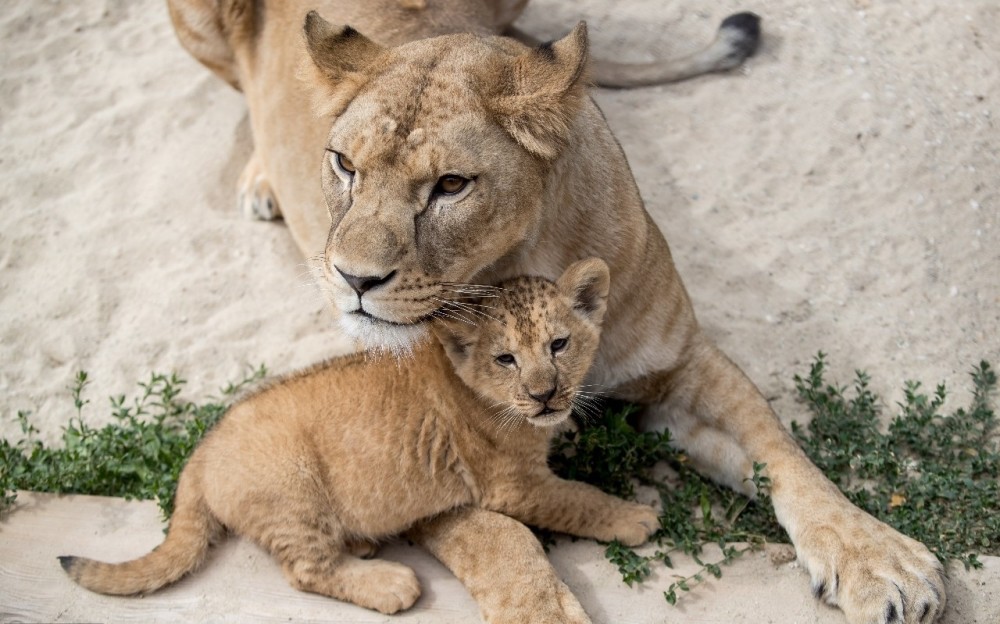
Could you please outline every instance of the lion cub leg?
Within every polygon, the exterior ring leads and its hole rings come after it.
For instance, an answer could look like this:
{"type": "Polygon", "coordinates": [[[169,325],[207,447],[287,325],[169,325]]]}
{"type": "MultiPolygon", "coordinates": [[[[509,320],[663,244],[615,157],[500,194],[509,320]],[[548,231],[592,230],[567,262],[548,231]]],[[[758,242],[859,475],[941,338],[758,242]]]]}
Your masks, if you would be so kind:
{"type": "MultiPolygon", "coordinates": [[[[283,513],[278,524],[271,513],[240,532],[255,538],[263,546],[278,560],[287,579],[296,589],[328,596],[387,614],[391,614],[411,607],[420,595],[420,585],[413,570],[403,564],[377,559],[364,560],[345,551],[353,543],[346,540],[341,525],[327,513],[309,512],[306,507],[295,509],[301,513],[283,513]]],[[[288,508],[296,508],[295,501],[285,501],[288,508]]],[[[323,509],[322,505],[316,505],[311,509],[323,509]]]]}
{"type": "Polygon", "coordinates": [[[277,200],[264,173],[262,164],[256,150],[251,156],[240,177],[238,184],[238,207],[245,217],[258,220],[274,220],[281,216],[277,200]]]}
{"type": "Polygon", "coordinates": [[[375,559],[365,560],[346,554],[317,553],[312,547],[310,555],[286,559],[281,556],[283,572],[296,589],[328,596],[387,614],[392,614],[411,607],[420,595],[420,586],[414,571],[407,566],[391,561],[375,559]]]}
{"type": "Polygon", "coordinates": [[[475,507],[464,507],[448,511],[419,523],[407,533],[407,537],[423,545],[458,577],[480,607],[483,621],[489,624],[522,624],[530,622],[541,622],[547,624],[592,624],[583,608],[554,570],[537,538],[525,525],[505,515],[475,507]]]}
{"type": "Polygon", "coordinates": [[[524,476],[515,476],[516,480],[495,489],[493,496],[483,504],[531,525],[572,535],[606,541],[617,540],[629,546],[642,545],[659,527],[658,512],[650,506],[631,502],[609,495],[588,484],[560,479],[552,473],[524,476]]]}

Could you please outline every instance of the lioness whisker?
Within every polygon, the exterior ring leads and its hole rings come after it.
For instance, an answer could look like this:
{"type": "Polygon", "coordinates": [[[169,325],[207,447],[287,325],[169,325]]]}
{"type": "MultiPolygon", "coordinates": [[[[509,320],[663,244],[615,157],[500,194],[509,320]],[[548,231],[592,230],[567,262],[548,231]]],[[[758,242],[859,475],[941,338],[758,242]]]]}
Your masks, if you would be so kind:
{"type": "Polygon", "coordinates": [[[449,282],[439,282],[443,286],[447,286],[465,288],[472,288],[497,291],[506,291],[507,289],[502,287],[484,284],[463,283],[449,282]]]}
{"type": "Polygon", "coordinates": [[[458,291],[445,291],[449,293],[449,299],[457,300],[461,300],[465,299],[473,301],[477,301],[483,298],[498,298],[500,295],[488,295],[466,294],[458,293],[458,291]]]}
{"type": "Polygon", "coordinates": [[[446,301],[441,300],[435,297],[430,298],[441,305],[432,312],[432,314],[450,315],[450,318],[462,319],[466,322],[474,324],[474,319],[476,315],[470,313],[471,311],[461,309],[448,306],[446,301]],[[470,314],[467,318],[466,314],[470,314]]]}
{"type": "Polygon", "coordinates": [[[453,312],[463,312],[479,318],[489,319],[502,324],[502,321],[482,311],[477,309],[469,304],[441,299],[433,295],[431,299],[441,304],[443,309],[453,312]]]}
{"type": "MultiPolygon", "coordinates": [[[[486,318],[502,324],[501,320],[481,310],[476,309],[472,304],[465,303],[440,299],[436,297],[431,297],[441,303],[446,307],[453,306],[459,310],[469,313],[481,318],[486,318]]],[[[478,306],[482,308],[486,306],[478,306]]]]}
{"type": "Polygon", "coordinates": [[[431,313],[431,317],[442,318],[446,318],[474,326],[477,324],[474,321],[440,308],[431,313]]]}

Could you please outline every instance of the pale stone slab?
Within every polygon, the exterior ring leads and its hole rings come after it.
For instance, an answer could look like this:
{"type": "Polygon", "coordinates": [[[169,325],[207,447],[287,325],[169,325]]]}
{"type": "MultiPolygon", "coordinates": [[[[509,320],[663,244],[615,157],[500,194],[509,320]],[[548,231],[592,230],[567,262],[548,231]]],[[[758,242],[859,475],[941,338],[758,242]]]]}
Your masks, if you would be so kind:
{"type": "MultiPolygon", "coordinates": [[[[140,599],[99,596],[76,586],[64,574],[55,557],[69,553],[115,561],[140,556],[161,542],[163,526],[155,503],[89,496],[60,496],[21,492],[16,507],[0,521],[0,622],[204,622],[277,622],[371,623],[382,622],[454,624],[478,621],[478,607],[461,585],[440,563],[418,548],[401,543],[388,545],[379,555],[414,567],[425,591],[413,609],[392,617],[319,596],[296,591],[287,584],[277,566],[265,552],[245,541],[232,537],[214,550],[205,566],[173,586],[140,599]]],[[[777,564],[788,547],[778,546],[748,556],[724,570],[722,579],[704,584],[673,608],[661,596],[675,570],[662,569],[642,587],[627,588],[601,553],[601,546],[592,542],[563,540],[549,552],[552,562],[596,623],[649,624],[668,622],[729,623],[790,623],[843,624],[840,612],[817,604],[809,594],[807,575],[793,563],[777,564]]],[[[986,557],[983,571],[952,570],[946,624],[995,624],[1000,621],[1000,558],[986,557]]],[[[690,573],[690,562],[680,562],[678,573],[690,573]]]]}

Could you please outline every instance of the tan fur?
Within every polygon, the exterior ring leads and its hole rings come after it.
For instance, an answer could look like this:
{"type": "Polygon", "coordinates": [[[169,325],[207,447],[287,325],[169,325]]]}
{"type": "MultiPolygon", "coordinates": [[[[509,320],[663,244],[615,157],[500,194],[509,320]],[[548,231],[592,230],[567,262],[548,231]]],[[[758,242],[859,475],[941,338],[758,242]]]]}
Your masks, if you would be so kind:
{"type": "MultiPolygon", "coordinates": [[[[308,255],[325,248],[320,270],[343,327],[368,347],[405,352],[459,282],[493,282],[524,273],[553,277],[578,258],[597,256],[609,263],[614,284],[608,300],[608,322],[589,382],[648,405],[646,425],[671,428],[676,441],[712,477],[746,493],[754,461],[766,463],[776,511],[822,598],[841,607],[851,623],[881,622],[894,610],[908,622],[934,620],[945,603],[942,569],[926,548],[854,508],[804,456],[752,383],[702,334],[665,240],[643,206],[626,160],[596,105],[584,93],[587,65],[584,28],[580,27],[560,42],[531,50],[509,39],[482,36],[499,32],[487,4],[465,2],[463,12],[406,21],[413,29],[403,33],[394,22],[346,3],[321,7],[322,14],[374,38],[360,46],[364,62],[338,68],[341,29],[312,24],[325,43],[301,52],[297,31],[304,18],[296,2],[272,11],[252,44],[233,47],[240,83],[247,95],[259,159],[299,247],[308,255]],[[316,65],[305,87],[335,115],[310,122],[304,86],[292,83],[287,68],[304,59],[316,65]],[[430,190],[448,174],[473,180],[461,197],[434,196],[430,190]],[[337,151],[357,167],[352,177],[337,167],[337,151]],[[325,204],[321,204],[311,175],[322,170],[325,204]],[[454,29],[472,33],[411,41],[454,29]],[[317,155],[329,149],[321,166],[317,155]]],[[[466,569],[482,552],[446,548],[435,524],[414,534],[452,569],[466,569]]],[[[453,540],[461,531],[461,521],[448,526],[453,540]]]]}
{"type": "MultiPolygon", "coordinates": [[[[487,291],[487,295],[469,315],[456,308],[435,329],[446,349],[431,341],[416,349],[404,367],[389,358],[369,359],[362,355],[336,359],[278,383],[236,404],[197,448],[182,473],[167,539],[146,557],[117,565],[78,558],[63,558],[68,575],[87,589],[110,594],[149,593],[197,567],[223,527],[260,544],[276,557],[293,586],[389,613],[410,607],[420,594],[414,572],[395,562],[360,559],[349,552],[349,544],[375,541],[402,532],[419,520],[471,504],[541,527],[586,537],[639,545],[659,526],[655,509],[614,498],[589,485],[559,479],[547,468],[548,445],[557,425],[565,422],[575,402],[586,399],[577,392],[597,350],[609,283],[607,266],[595,258],[573,264],[556,284],[537,278],[519,278],[487,291]],[[498,363],[497,355],[509,356],[513,363],[498,363]]],[[[503,528],[515,540],[476,545],[494,561],[540,584],[531,594],[556,598],[547,608],[563,615],[555,621],[587,621],[577,603],[552,574],[537,542],[517,523],[503,528]]],[[[492,524],[505,522],[486,514],[469,515],[492,524]]]]}
{"type": "MultiPolygon", "coordinates": [[[[298,81],[294,72],[302,56],[302,22],[308,10],[317,10],[336,23],[349,25],[381,44],[390,46],[443,34],[464,33],[487,35],[506,33],[526,41],[534,39],[511,26],[523,10],[528,0],[315,0],[168,0],[171,18],[180,41],[193,56],[246,95],[256,151],[239,183],[238,204],[244,215],[267,220],[283,216],[300,248],[309,256],[321,251],[329,222],[323,209],[322,193],[316,181],[328,120],[317,120],[312,113],[309,97],[298,81]]],[[[726,70],[739,64],[757,47],[756,23],[722,28],[713,43],[691,57],[664,62],[636,65],[610,62],[596,66],[595,79],[599,85],[624,86],[669,82],[713,71],[726,70]]]]}

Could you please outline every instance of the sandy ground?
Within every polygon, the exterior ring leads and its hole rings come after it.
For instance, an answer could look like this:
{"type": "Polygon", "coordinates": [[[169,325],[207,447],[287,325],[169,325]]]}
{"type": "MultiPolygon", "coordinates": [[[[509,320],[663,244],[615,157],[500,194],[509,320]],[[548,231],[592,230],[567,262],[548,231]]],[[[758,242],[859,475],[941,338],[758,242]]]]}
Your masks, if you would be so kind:
{"type": "MultiPolygon", "coordinates": [[[[963,401],[970,366],[985,358],[1000,366],[1000,34],[1000,5],[994,0],[829,0],[724,0],[707,5],[693,0],[621,0],[617,2],[535,0],[519,24],[542,38],[563,34],[579,17],[589,19],[595,54],[641,60],[691,51],[708,38],[724,14],[750,8],[765,17],[763,50],[741,71],[666,87],[594,93],[629,157],[649,209],[666,234],[704,326],[763,389],[785,421],[806,417],[794,398],[793,374],[804,372],[816,351],[827,351],[834,377],[848,382],[853,368],[867,368],[891,407],[905,378],[947,383],[963,401]]],[[[205,396],[259,362],[280,373],[345,350],[284,226],[244,220],[235,209],[235,182],[252,146],[242,97],[212,76],[178,46],[161,2],[11,0],[0,14],[0,412],[0,435],[19,435],[14,414],[27,409],[49,440],[75,412],[66,389],[78,369],[90,372],[88,423],[102,424],[108,395],[130,392],[151,370],[181,372],[194,397],[205,396]]]]}

